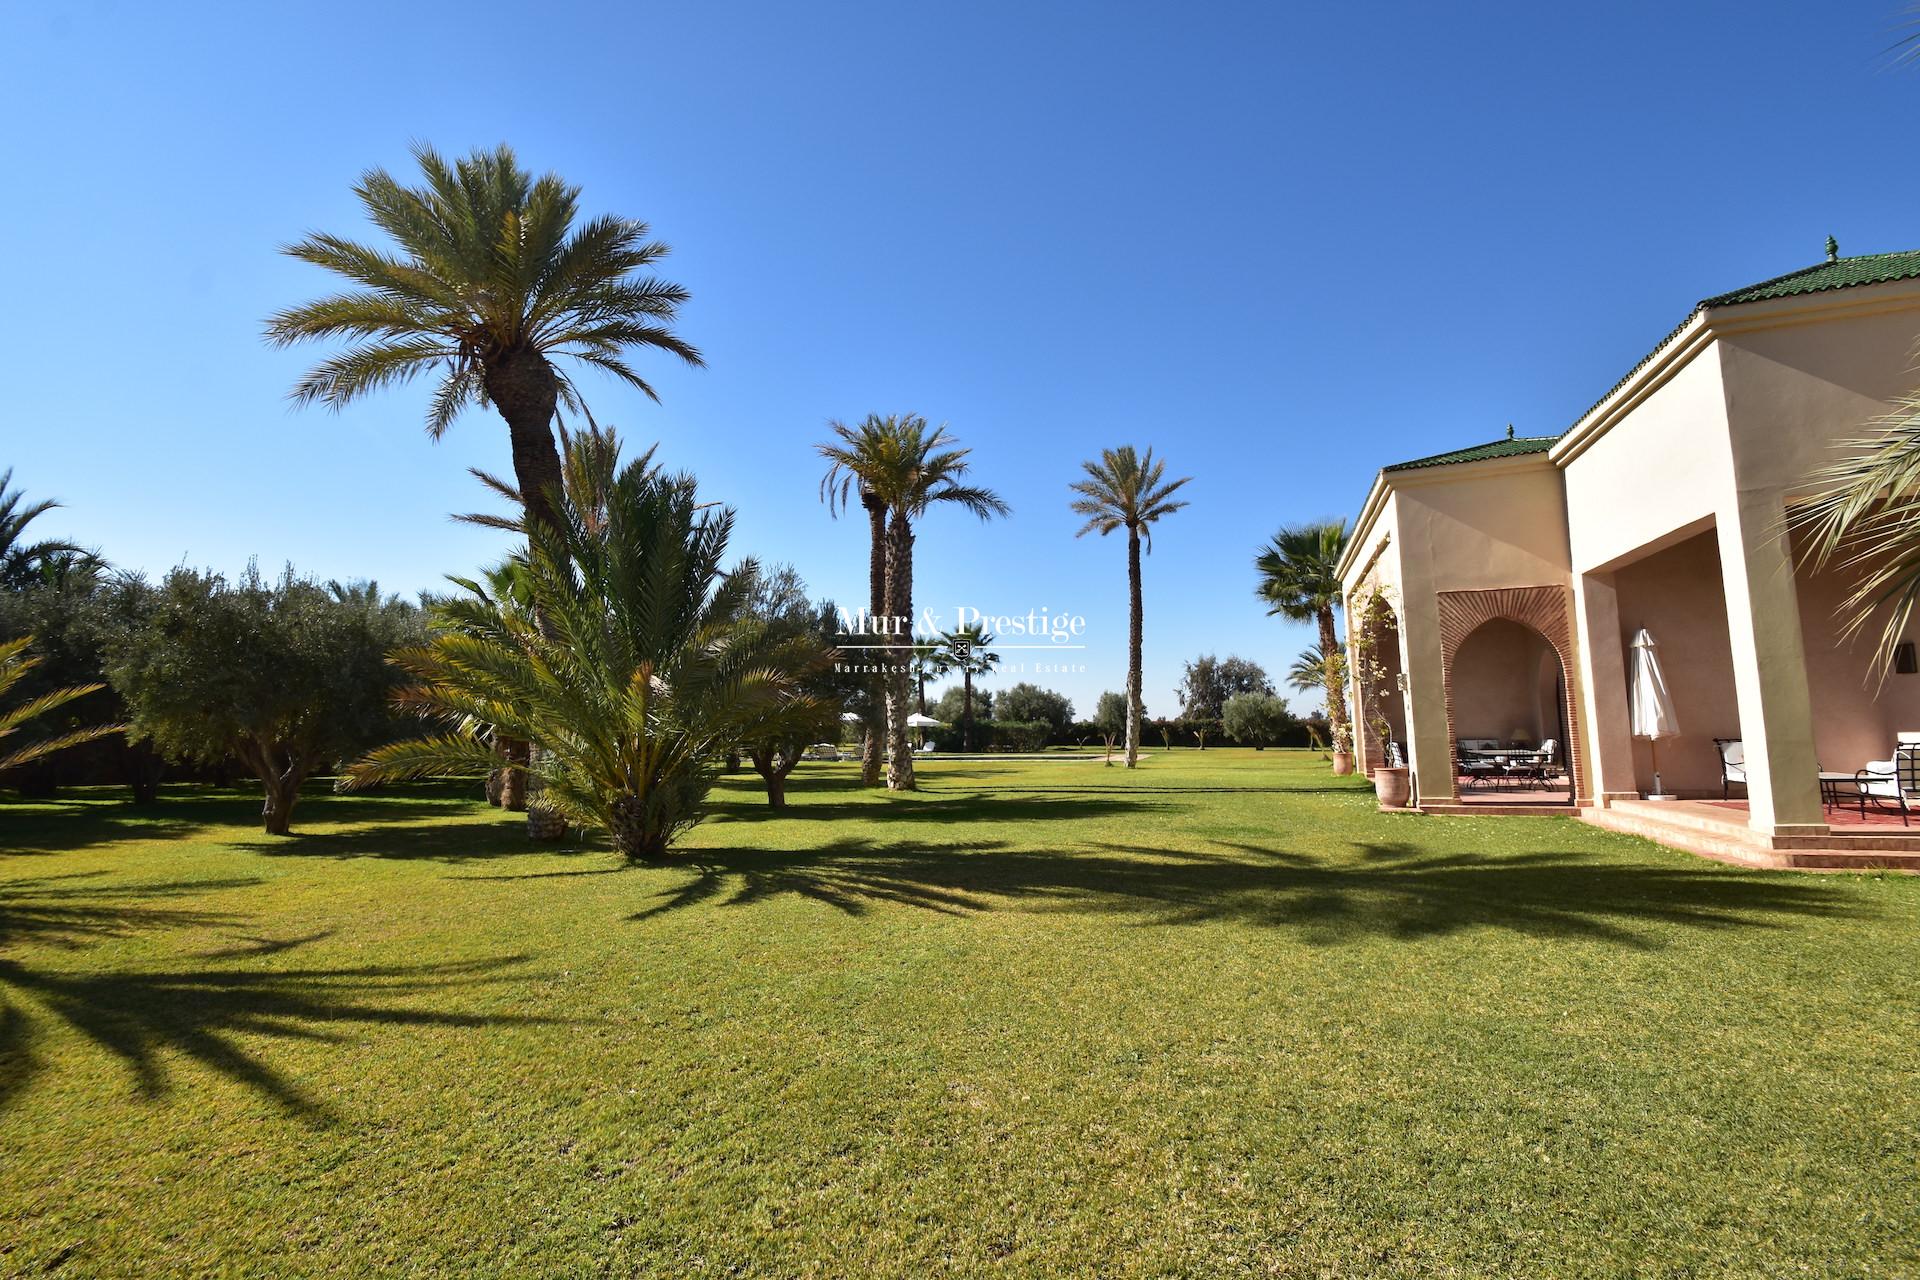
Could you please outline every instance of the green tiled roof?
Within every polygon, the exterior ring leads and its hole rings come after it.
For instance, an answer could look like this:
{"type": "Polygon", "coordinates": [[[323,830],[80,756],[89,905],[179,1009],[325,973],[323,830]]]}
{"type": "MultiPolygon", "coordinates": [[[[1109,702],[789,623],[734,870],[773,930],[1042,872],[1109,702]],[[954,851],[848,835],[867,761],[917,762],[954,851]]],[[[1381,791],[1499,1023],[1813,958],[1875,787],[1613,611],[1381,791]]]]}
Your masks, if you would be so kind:
{"type": "Polygon", "coordinates": [[[1838,257],[1763,282],[1701,300],[1669,333],[1598,400],[1574,420],[1576,424],[1586,418],[1664,350],[1704,310],[1857,286],[1920,278],[1920,250],[1892,253],[1838,257]]]}
{"type": "Polygon", "coordinates": [[[1393,472],[1546,452],[1556,441],[1558,436],[1538,437],[1507,437],[1465,448],[1386,466],[1383,470],[1393,472]]]}
{"type": "Polygon", "coordinates": [[[1826,261],[1761,283],[1703,300],[1698,307],[1715,307],[1741,304],[1848,287],[1920,278],[1920,250],[1895,253],[1853,256],[1826,261]]]}
{"type": "MultiPolygon", "coordinates": [[[[1838,257],[1743,288],[1703,299],[1646,355],[1574,422],[1581,422],[1659,355],[1704,310],[1866,285],[1920,279],[1920,250],[1902,252],[1838,257]]],[[[1507,438],[1387,466],[1386,473],[1544,452],[1557,442],[1559,436],[1507,438]]]]}

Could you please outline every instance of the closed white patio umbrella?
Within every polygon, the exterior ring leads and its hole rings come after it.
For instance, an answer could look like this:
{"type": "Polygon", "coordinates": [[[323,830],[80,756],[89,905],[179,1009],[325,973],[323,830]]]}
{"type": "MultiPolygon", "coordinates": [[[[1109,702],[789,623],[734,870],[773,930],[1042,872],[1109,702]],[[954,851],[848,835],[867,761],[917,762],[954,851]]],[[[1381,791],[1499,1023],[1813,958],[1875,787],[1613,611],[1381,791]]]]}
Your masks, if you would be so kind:
{"type": "Polygon", "coordinates": [[[1640,628],[1631,642],[1631,662],[1629,678],[1630,712],[1630,729],[1633,736],[1648,738],[1653,752],[1654,777],[1652,793],[1646,797],[1651,800],[1671,800],[1677,797],[1665,793],[1658,769],[1657,742],[1659,738],[1678,735],[1680,731],[1674,707],[1657,654],[1657,643],[1646,628],[1640,628]]]}

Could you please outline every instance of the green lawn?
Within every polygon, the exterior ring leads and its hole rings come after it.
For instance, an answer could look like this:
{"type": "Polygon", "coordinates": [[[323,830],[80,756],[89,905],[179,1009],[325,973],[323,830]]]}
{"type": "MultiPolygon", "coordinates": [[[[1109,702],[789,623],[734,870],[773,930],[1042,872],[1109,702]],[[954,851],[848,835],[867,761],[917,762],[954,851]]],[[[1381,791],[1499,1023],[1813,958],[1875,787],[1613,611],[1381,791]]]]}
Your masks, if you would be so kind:
{"type": "Polygon", "coordinates": [[[802,766],[790,817],[771,819],[742,778],[675,867],[628,870],[598,847],[527,853],[511,820],[446,788],[305,801],[291,840],[258,835],[246,797],[181,789],[148,813],[102,798],[0,809],[0,1274],[120,1275],[1197,1276],[1868,1276],[1920,1271],[1919,878],[1754,874],[1554,818],[1444,819],[1386,814],[1303,752],[1155,753],[1138,773],[1080,761],[930,763],[913,797],[862,793],[845,766],[802,766]]]}

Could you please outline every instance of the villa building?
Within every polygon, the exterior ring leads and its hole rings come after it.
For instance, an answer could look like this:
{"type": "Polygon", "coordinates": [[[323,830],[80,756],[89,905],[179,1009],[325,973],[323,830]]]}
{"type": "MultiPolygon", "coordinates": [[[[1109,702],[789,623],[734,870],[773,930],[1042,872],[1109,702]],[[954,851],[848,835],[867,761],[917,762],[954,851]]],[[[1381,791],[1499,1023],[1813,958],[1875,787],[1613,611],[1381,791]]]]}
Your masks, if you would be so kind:
{"type": "Polygon", "coordinates": [[[1397,695],[1380,699],[1387,735],[1357,725],[1356,754],[1370,769],[1391,757],[1409,766],[1417,806],[1430,813],[1547,804],[1704,853],[1773,865],[1839,866],[1868,857],[1920,867],[1920,822],[1862,820],[1854,796],[1837,805],[1821,771],[1848,773],[1893,755],[1898,734],[1920,729],[1920,676],[1905,653],[1896,673],[1876,679],[1870,644],[1840,637],[1837,606],[1849,587],[1841,574],[1807,569],[1786,513],[1840,441],[1858,437],[1920,382],[1920,252],[1839,258],[1830,243],[1826,262],[1706,300],[1562,435],[1506,438],[1383,468],[1366,497],[1340,569],[1350,620],[1373,599],[1378,656],[1397,695]],[[1628,685],[1631,641],[1643,627],[1656,640],[1680,734],[1651,742],[1630,734],[1628,685]],[[1532,791],[1480,785],[1477,745],[1546,747],[1554,765],[1532,791]],[[1641,800],[1654,784],[1654,750],[1669,804],[1641,800]]]}

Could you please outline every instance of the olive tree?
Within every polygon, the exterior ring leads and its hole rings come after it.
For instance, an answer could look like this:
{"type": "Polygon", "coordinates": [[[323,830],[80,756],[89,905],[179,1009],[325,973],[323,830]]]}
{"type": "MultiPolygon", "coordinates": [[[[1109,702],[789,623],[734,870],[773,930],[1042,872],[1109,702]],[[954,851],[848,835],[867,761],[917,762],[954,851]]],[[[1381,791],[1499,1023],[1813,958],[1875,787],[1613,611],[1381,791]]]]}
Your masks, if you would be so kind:
{"type": "Polygon", "coordinates": [[[1241,744],[1263,750],[1266,745],[1278,743],[1283,735],[1295,722],[1284,699],[1274,695],[1259,693],[1241,693],[1230,697],[1225,704],[1222,721],[1225,733],[1241,744]]]}
{"type": "Polygon", "coordinates": [[[159,584],[141,621],[114,636],[107,655],[108,678],[128,709],[130,738],[148,742],[168,758],[210,762],[236,758],[262,783],[264,830],[273,835],[288,834],[301,784],[318,769],[393,736],[389,695],[397,680],[385,655],[423,634],[419,610],[394,598],[382,598],[371,584],[342,587],[296,577],[290,569],[276,581],[267,581],[252,567],[236,580],[185,568],[174,570],[159,584]]]}

